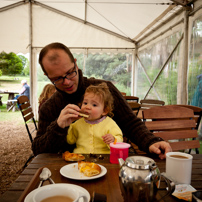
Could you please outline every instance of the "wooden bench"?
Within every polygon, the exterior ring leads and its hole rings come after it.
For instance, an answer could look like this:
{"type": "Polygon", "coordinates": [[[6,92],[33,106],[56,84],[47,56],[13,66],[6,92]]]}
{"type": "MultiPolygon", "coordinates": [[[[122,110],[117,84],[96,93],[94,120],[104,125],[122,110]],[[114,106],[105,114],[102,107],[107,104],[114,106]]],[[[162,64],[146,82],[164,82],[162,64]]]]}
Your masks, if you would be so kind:
{"type": "Polygon", "coordinates": [[[12,110],[14,112],[16,109],[17,100],[7,100],[7,112],[8,112],[12,110]]]}

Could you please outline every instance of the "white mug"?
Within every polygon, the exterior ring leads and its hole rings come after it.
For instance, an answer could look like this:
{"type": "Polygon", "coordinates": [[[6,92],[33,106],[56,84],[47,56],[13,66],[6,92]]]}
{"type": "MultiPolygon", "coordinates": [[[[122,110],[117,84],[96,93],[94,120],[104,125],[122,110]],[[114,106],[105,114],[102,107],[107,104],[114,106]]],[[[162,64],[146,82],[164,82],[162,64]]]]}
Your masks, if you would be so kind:
{"type": "Polygon", "coordinates": [[[62,196],[71,198],[73,202],[78,202],[80,198],[84,198],[83,199],[84,202],[88,202],[88,199],[86,195],[82,193],[79,192],[77,188],[76,190],[74,187],[69,186],[65,186],[61,184],[50,184],[52,185],[47,185],[43,187],[38,188],[34,194],[33,197],[33,202],[39,202],[50,197],[58,196],[62,196]]]}
{"type": "Polygon", "coordinates": [[[191,182],[192,164],[192,162],[193,156],[189,154],[181,152],[170,152],[166,153],[166,175],[171,179],[177,184],[190,184],[191,182]]]}

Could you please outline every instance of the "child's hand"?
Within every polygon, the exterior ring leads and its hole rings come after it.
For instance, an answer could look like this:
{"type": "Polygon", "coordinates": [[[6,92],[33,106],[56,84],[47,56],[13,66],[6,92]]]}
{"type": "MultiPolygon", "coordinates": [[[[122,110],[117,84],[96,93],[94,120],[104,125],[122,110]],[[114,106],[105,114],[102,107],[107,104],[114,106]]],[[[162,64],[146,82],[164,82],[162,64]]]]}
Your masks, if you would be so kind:
{"type": "Polygon", "coordinates": [[[109,134],[105,134],[107,135],[102,136],[104,142],[107,144],[113,143],[115,139],[113,135],[109,134]]]}

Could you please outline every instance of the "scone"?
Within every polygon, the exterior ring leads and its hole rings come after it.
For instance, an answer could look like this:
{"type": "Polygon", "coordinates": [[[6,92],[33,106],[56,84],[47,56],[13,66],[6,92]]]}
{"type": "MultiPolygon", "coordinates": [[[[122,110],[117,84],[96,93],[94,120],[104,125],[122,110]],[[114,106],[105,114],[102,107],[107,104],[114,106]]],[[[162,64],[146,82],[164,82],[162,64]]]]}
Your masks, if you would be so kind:
{"type": "Polygon", "coordinates": [[[85,157],[81,154],[71,153],[68,151],[67,151],[63,153],[62,158],[66,161],[80,161],[85,159],[85,157]]]}
{"type": "Polygon", "coordinates": [[[84,173],[84,175],[89,177],[97,175],[101,173],[101,167],[98,165],[92,162],[78,161],[78,168],[81,173],[84,173]]]}

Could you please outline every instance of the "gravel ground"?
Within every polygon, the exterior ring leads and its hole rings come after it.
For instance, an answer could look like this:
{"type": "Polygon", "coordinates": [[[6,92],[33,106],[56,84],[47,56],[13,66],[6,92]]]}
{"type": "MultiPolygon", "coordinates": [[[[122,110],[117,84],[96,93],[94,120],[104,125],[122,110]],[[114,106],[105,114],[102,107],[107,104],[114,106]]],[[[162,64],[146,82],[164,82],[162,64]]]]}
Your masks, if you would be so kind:
{"type": "Polygon", "coordinates": [[[32,152],[31,147],[31,143],[28,136],[24,123],[19,123],[19,121],[11,122],[7,121],[0,122],[0,157],[1,155],[0,162],[0,195],[4,193],[18,177],[23,170],[22,169],[27,159],[28,159],[32,152]]]}

